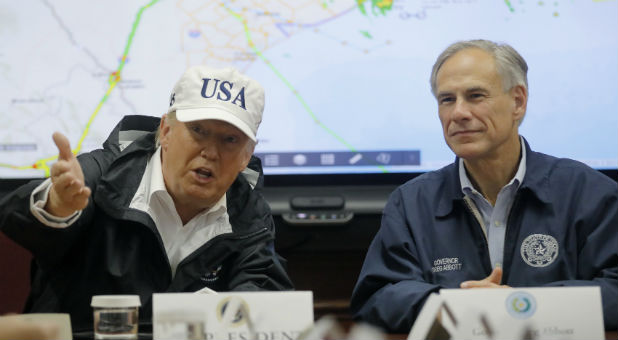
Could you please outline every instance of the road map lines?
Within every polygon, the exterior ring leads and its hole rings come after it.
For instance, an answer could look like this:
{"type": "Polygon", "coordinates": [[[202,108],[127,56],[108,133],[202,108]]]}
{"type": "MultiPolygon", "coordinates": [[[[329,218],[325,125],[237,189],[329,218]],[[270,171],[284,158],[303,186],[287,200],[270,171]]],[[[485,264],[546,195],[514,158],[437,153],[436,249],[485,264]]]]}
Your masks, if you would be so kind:
{"type": "Polygon", "coordinates": [[[333,137],[353,152],[357,152],[357,150],[345,140],[335,132],[322,123],[304,99],[296,89],[270,62],[256,47],[251,38],[251,34],[247,24],[247,20],[242,17],[242,16],[226,6],[230,14],[242,23],[247,41],[249,46],[254,52],[275,74],[289,89],[294,95],[314,121],[317,124],[333,137]]]}
{"type": "Polygon", "coordinates": [[[276,23],[276,27],[287,37],[291,36],[285,28],[290,26],[304,28],[311,28],[322,25],[326,23],[336,19],[356,9],[356,7],[354,6],[333,16],[319,21],[314,23],[305,24],[301,24],[295,23],[289,21],[278,23],[276,23]]]}
{"type": "MultiPolygon", "coordinates": [[[[0,37],[7,38],[4,49],[0,48],[0,75],[5,86],[0,109],[7,121],[0,145],[0,174],[10,177],[49,176],[50,167],[57,158],[57,150],[47,137],[53,131],[60,131],[70,139],[73,154],[83,153],[100,146],[120,115],[158,113],[158,99],[168,96],[167,84],[178,70],[197,64],[211,64],[216,67],[233,66],[259,79],[264,75],[265,88],[281,91],[269,110],[276,116],[261,127],[263,139],[258,152],[287,152],[293,147],[303,150],[345,150],[357,154],[392,142],[396,149],[408,147],[397,144],[410,132],[412,144],[427,132],[409,126],[403,105],[388,101],[388,121],[401,121],[399,133],[385,134],[377,143],[363,137],[365,129],[375,128],[359,118],[345,125],[347,112],[370,112],[380,108],[374,104],[387,93],[386,86],[373,88],[359,80],[366,76],[357,71],[367,67],[367,78],[379,69],[378,76],[397,74],[409,59],[413,63],[407,71],[417,73],[416,67],[423,62],[427,51],[410,51],[409,43],[433,45],[445,44],[449,38],[442,35],[435,41],[426,42],[424,35],[406,34],[407,26],[414,32],[440,30],[444,28],[440,18],[456,17],[461,10],[474,16],[483,11],[496,14],[488,18],[494,27],[515,27],[528,17],[539,27],[546,28],[539,20],[548,17],[546,35],[550,37],[570,28],[565,23],[584,15],[603,15],[592,7],[615,7],[617,0],[591,0],[566,4],[555,1],[504,0],[489,4],[476,0],[321,0],[295,1],[265,0],[224,0],[214,1],[186,0],[125,2],[114,0],[94,6],[74,0],[38,0],[36,6],[27,7],[7,2],[5,20],[0,20],[0,37]],[[319,84],[329,83],[351,81],[348,93],[366,93],[355,102],[339,100],[330,93],[323,98],[319,84]],[[290,128],[278,133],[276,124],[286,123],[290,128]],[[29,25],[33,20],[40,22],[40,28],[29,25]],[[107,25],[115,14],[118,23],[107,25]],[[310,67],[296,67],[306,61],[310,67]],[[383,59],[394,63],[379,64],[383,59]]],[[[481,22],[454,34],[458,37],[468,31],[475,32],[490,24],[481,22]]],[[[415,109],[429,111],[427,101],[419,100],[415,109]]],[[[571,34],[578,38],[581,30],[574,27],[571,34]]],[[[432,164],[430,158],[424,158],[425,164],[432,164]]],[[[382,170],[372,165],[371,172],[382,170]]],[[[431,149],[444,150],[432,144],[431,149]]]]}
{"type": "MultiPolygon", "coordinates": [[[[160,0],[151,0],[151,2],[141,7],[137,13],[134,21],[121,58],[117,70],[110,75],[109,80],[109,87],[91,115],[76,146],[72,151],[75,155],[80,152],[84,140],[90,132],[90,128],[102,107],[121,78],[121,73],[123,69],[132,44],[135,33],[139,25],[143,12],[150,7],[158,2],[160,0]]],[[[57,159],[58,155],[53,156],[38,160],[32,166],[10,166],[11,168],[22,169],[42,169],[45,173],[45,177],[50,177],[50,169],[47,163],[57,159]]]]}
{"type": "MultiPolygon", "coordinates": [[[[358,152],[356,148],[350,144],[343,138],[334,131],[320,121],[320,120],[297,90],[283,75],[257,48],[251,37],[251,33],[247,24],[247,20],[227,6],[225,7],[233,17],[242,23],[248,45],[253,51],[273,72],[288,88],[294,95],[308,114],[310,115],[314,122],[334,138],[346,147],[353,152],[358,152]]],[[[377,165],[384,173],[387,170],[381,165],[377,165]]]]}

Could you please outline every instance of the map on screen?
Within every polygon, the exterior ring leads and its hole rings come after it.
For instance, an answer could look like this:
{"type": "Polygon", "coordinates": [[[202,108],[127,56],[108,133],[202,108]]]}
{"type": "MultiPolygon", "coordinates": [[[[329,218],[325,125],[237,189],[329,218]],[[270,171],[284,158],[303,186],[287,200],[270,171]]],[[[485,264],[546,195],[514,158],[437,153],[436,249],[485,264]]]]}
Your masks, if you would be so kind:
{"type": "Polygon", "coordinates": [[[480,38],[509,43],[522,54],[529,64],[529,99],[527,115],[519,130],[536,151],[580,160],[598,169],[618,167],[618,15],[618,1],[438,0],[328,0],[296,1],[112,0],[100,1],[54,0],[0,1],[0,178],[29,178],[46,176],[58,153],[50,135],[57,130],[67,135],[76,154],[98,148],[122,116],[134,114],[161,116],[167,109],[171,88],[185,69],[190,65],[233,66],[260,82],[266,90],[266,104],[256,153],[262,158],[266,174],[416,172],[436,169],[453,161],[454,156],[443,140],[436,102],[429,89],[429,74],[436,57],[448,44],[459,40],[480,38]]]}

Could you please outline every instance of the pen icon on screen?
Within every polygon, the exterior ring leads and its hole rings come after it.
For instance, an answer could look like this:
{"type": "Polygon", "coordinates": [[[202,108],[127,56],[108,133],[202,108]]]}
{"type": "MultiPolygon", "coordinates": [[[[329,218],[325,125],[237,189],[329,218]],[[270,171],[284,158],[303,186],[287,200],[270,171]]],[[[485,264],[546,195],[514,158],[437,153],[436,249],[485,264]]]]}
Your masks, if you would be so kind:
{"type": "Polygon", "coordinates": [[[356,164],[356,163],[362,159],[362,154],[358,153],[356,154],[348,160],[349,164],[352,165],[356,164]]]}

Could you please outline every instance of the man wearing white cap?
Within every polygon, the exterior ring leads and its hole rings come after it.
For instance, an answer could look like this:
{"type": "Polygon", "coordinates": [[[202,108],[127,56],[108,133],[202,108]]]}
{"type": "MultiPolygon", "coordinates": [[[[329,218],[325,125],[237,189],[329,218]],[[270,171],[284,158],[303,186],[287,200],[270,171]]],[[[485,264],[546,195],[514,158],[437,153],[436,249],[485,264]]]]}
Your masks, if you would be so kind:
{"type": "Polygon", "coordinates": [[[65,136],[56,132],[53,138],[59,150],[59,161],[52,166],[50,179],[26,184],[0,202],[0,229],[34,254],[33,285],[25,312],[63,312],[71,314],[74,331],[92,329],[91,296],[103,294],[139,294],[142,302],[141,321],[150,322],[152,293],[194,291],[207,287],[214,290],[281,290],[292,289],[283,261],[274,251],[274,226],[269,206],[260,193],[263,177],[260,160],[252,156],[264,105],[264,92],[260,84],[231,68],[217,69],[199,66],[188,69],[173,88],[168,111],[161,119],[143,116],[127,116],[118,125],[101,149],[75,157],[65,136]]]}

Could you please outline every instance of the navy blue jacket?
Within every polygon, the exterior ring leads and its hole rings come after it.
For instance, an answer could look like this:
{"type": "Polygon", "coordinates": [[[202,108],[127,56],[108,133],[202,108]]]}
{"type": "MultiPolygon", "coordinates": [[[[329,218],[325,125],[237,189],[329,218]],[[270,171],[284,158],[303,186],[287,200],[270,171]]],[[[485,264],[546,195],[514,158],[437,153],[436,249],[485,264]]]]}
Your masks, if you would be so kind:
{"type": "MultiPolygon", "coordinates": [[[[492,273],[486,237],[463,196],[456,162],[439,170],[424,174],[402,185],[392,193],[384,210],[381,227],[369,249],[351,300],[351,308],[357,320],[363,320],[380,326],[391,332],[408,332],[428,295],[443,288],[458,288],[460,283],[467,280],[480,280],[492,273]]],[[[504,248],[502,283],[513,287],[554,286],[600,286],[606,331],[616,329],[618,321],[618,187],[615,181],[581,163],[567,159],[560,159],[532,151],[526,142],[527,161],[525,177],[518,191],[508,219],[504,248]],[[549,240],[543,245],[550,245],[557,240],[558,249],[549,250],[546,258],[525,253],[532,241],[549,240]]]]}

